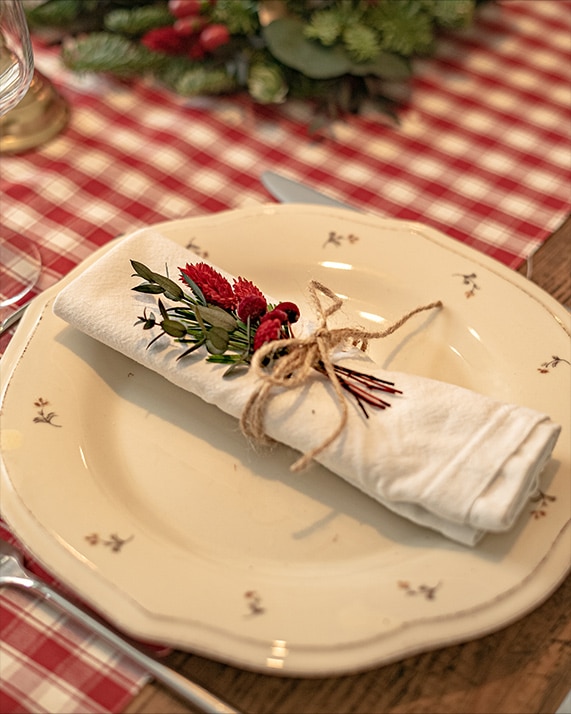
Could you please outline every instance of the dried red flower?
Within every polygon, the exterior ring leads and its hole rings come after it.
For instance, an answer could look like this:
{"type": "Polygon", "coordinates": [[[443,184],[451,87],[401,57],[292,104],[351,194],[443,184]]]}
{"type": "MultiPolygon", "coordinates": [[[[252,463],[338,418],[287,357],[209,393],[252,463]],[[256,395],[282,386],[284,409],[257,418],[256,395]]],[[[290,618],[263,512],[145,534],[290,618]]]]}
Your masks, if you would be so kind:
{"type": "Polygon", "coordinates": [[[261,317],[267,311],[267,304],[264,297],[252,293],[242,298],[238,304],[237,313],[239,319],[246,323],[249,317],[251,321],[261,317]]]}
{"type": "Polygon", "coordinates": [[[250,295],[255,295],[265,300],[263,293],[259,289],[259,288],[250,281],[242,277],[238,277],[237,279],[234,279],[233,289],[238,301],[250,295]]]}
{"type": "Polygon", "coordinates": [[[253,348],[255,352],[259,348],[264,344],[279,339],[281,335],[281,330],[282,324],[280,320],[276,318],[263,321],[260,324],[254,337],[253,348]]]}
{"type": "Polygon", "coordinates": [[[186,282],[184,278],[185,275],[193,281],[201,290],[207,302],[230,310],[235,309],[237,300],[229,281],[225,278],[217,271],[206,263],[187,264],[185,268],[180,268],[182,282],[186,282]]]}

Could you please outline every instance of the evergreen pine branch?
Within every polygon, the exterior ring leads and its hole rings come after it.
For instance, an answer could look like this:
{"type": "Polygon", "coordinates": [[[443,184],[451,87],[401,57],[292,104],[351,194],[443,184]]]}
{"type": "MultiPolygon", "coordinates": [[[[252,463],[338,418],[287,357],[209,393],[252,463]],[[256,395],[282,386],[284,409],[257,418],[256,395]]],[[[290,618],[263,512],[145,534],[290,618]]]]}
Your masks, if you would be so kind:
{"type": "Polygon", "coordinates": [[[223,24],[227,26],[230,34],[252,35],[259,31],[260,27],[258,17],[258,2],[255,0],[217,0],[216,4],[212,6],[211,17],[213,22],[223,24]]]}
{"type": "Polygon", "coordinates": [[[117,9],[110,12],[105,16],[104,23],[105,29],[110,32],[121,34],[131,37],[135,37],[140,36],[153,29],[166,26],[172,25],[173,21],[173,17],[166,5],[151,5],[128,9],[117,9]]]}
{"type": "Polygon", "coordinates": [[[46,27],[63,29],[72,31],[85,29],[87,31],[101,29],[103,16],[108,8],[108,0],[47,0],[39,5],[25,6],[25,12],[28,23],[31,29],[46,27]]]}
{"type": "Polygon", "coordinates": [[[71,69],[80,72],[108,72],[124,76],[134,75],[151,70],[157,70],[163,65],[167,59],[165,55],[151,51],[141,44],[132,42],[126,38],[112,33],[99,32],[65,42],[62,49],[62,59],[65,65],[71,69]]]}
{"type": "Polygon", "coordinates": [[[220,94],[232,92],[239,88],[236,77],[224,66],[204,62],[196,63],[189,60],[173,58],[164,63],[156,74],[157,78],[168,87],[181,96],[190,97],[205,94],[220,94]]]}

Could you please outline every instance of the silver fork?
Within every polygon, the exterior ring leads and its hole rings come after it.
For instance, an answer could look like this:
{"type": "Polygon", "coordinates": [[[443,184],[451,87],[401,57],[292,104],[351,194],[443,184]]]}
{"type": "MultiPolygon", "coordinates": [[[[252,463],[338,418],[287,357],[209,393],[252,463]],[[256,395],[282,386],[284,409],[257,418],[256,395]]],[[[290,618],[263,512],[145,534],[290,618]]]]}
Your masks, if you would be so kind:
{"type": "Polygon", "coordinates": [[[45,582],[29,572],[23,566],[21,552],[0,537],[0,586],[10,586],[34,592],[40,595],[71,617],[88,628],[128,658],[143,668],[158,681],[184,699],[208,714],[240,714],[236,710],[197,684],[190,681],[178,673],[159,663],[124,640],[100,622],[62,596],[45,582]]]}

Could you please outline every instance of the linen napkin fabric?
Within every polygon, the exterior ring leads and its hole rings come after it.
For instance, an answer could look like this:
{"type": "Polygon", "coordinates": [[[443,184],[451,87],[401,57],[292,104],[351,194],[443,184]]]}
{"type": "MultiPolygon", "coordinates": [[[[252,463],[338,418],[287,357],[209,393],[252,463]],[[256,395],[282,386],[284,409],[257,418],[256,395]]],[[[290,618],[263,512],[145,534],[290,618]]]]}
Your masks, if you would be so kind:
{"type": "MultiPolygon", "coordinates": [[[[536,490],[540,474],[561,431],[547,416],[525,407],[500,403],[486,396],[452,385],[414,375],[383,371],[360,352],[351,350],[335,354],[335,362],[367,372],[395,383],[404,394],[391,396],[391,407],[383,410],[372,408],[366,420],[358,408],[350,408],[347,424],[341,435],[316,457],[317,461],[388,508],[410,520],[433,529],[460,543],[475,545],[486,531],[499,532],[510,529],[531,494],[536,490]]],[[[162,275],[167,264],[170,276],[178,276],[178,267],[194,262],[208,262],[151,229],[144,229],[120,242],[60,292],[54,304],[55,314],[89,336],[122,353],[233,416],[239,417],[250,395],[260,389],[261,379],[250,371],[231,378],[222,377],[228,365],[208,363],[200,350],[183,360],[176,361],[183,348],[165,337],[149,348],[149,332],[133,325],[147,305],[156,311],[156,297],[131,291],[140,280],[134,279],[130,259],[139,261],[162,275]]],[[[339,419],[336,397],[329,381],[318,373],[301,387],[277,390],[270,399],[265,416],[265,431],[270,438],[306,453],[322,442],[335,428],[339,419]]]]}

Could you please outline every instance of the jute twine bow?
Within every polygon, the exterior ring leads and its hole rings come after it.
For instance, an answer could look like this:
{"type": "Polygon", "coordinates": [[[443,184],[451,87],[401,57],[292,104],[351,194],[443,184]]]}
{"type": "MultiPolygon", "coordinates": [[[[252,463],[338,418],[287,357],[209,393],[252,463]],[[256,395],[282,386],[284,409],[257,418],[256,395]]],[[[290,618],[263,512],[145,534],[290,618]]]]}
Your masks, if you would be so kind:
{"type": "Polygon", "coordinates": [[[327,324],[327,319],[342,307],[343,301],[326,286],[317,281],[311,281],[308,288],[311,301],[319,322],[315,331],[306,338],[289,338],[272,341],[263,345],[254,353],[250,367],[262,381],[260,389],[251,395],[241,415],[240,426],[246,436],[258,442],[269,442],[264,427],[264,417],[273,387],[295,388],[307,382],[316,367],[327,375],[333,386],[341,411],[338,425],[323,442],[305,454],[291,466],[291,471],[299,471],[303,469],[341,434],[346,425],[348,417],[347,399],[334,368],[331,355],[335,348],[350,341],[353,346],[360,345],[361,350],[366,350],[369,340],[383,338],[393,333],[412,317],[420,312],[442,307],[442,301],[437,301],[414,309],[384,330],[372,332],[353,327],[330,329],[327,324]],[[269,360],[277,355],[270,372],[263,367],[269,360]],[[331,305],[324,307],[320,294],[330,299],[331,305]]]}

